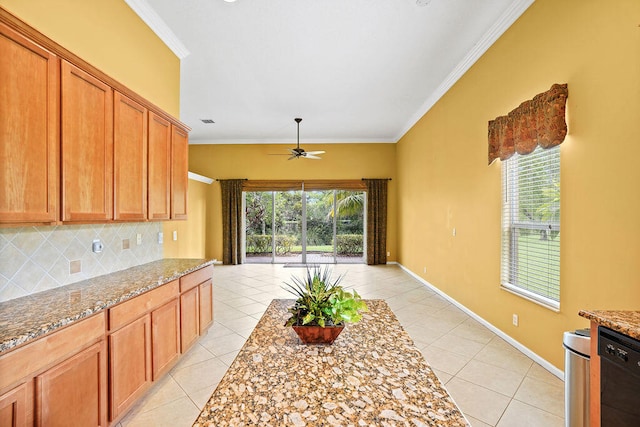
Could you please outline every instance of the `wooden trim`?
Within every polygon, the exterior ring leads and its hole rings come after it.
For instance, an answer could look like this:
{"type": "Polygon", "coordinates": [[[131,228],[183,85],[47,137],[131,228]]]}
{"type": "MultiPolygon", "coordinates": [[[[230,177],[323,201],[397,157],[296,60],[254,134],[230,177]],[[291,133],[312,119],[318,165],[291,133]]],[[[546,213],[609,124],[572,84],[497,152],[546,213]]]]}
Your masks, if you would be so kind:
{"type": "Polygon", "coordinates": [[[143,105],[165,119],[174,124],[189,131],[192,129],[188,126],[170,115],[157,106],[116,80],[112,78],[100,70],[63,47],[0,6],[0,22],[4,23],[8,26],[61,58],[78,67],[125,95],[134,101],[143,105]]]}
{"type": "Polygon", "coordinates": [[[248,180],[243,182],[243,191],[288,191],[301,190],[303,183],[305,190],[347,190],[366,191],[366,185],[364,181],[360,180],[248,180]]]}
{"type": "Polygon", "coordinates": [[[590,351],[589,374],[589,415],[590,427],[600,427],[601,423],[600,403],[600,357],[598,354],[598,323],[591,321],[590,326],[590,351]]]}

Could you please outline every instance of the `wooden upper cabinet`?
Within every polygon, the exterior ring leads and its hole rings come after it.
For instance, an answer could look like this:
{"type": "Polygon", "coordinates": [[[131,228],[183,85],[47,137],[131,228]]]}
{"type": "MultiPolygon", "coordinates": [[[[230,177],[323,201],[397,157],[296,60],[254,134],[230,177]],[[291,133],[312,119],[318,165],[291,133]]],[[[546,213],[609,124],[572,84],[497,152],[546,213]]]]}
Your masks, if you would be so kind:
{"type": "Polygon", "coordinates": [[[149,112],[148,129],[148,220],[166,220],[170,219],[171,209],[170,197],[171,179],[171,131],[172,126],[169,121],[164,119],[153,112],[149,112]]]}
{"type": "Polygon", "coordinates": [[[114,131],[113,135],[114,153],[114,220],[145,220],[147,216],[147,122],[148,110],[144,107],[116,91],[114,95],[114,131]]]}
{"type": "Polygon", "coordinates": [[[113,177],[113,92],[111,87],[63,60],[61,64],[62,170],[62,193],[63,221],[106,221],[113,218],[113,201],[112,197],[113,177]]]}
{"type": "Polygon", "coordinates": [[[187,207],[188,167],[188,132],[181,128],[172,125],[172,166],[171,193],[172,197],[171,202],[171,219],[187,219],[187,207]]]}
{"type": "Polygon", "coordinates": [[[4,25],[0,23],[0,166],[0,223],[55,222],[58,218],[59,146],[59,58],[4,25]]]}

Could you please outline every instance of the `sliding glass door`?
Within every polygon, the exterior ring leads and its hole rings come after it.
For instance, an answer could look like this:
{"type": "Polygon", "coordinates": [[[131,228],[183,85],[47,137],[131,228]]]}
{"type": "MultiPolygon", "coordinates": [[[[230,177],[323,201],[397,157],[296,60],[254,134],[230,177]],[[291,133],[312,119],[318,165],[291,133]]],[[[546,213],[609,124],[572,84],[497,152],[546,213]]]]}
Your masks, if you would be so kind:
{"type": "Polygon", "coordinates": [[[245,262],[252,263],[318,264],[325,263],[364,263],[364,205],[365,201],[364,192],[337,190],[323,190],[319,191],[285,191],[245,192],[245,262]]]}

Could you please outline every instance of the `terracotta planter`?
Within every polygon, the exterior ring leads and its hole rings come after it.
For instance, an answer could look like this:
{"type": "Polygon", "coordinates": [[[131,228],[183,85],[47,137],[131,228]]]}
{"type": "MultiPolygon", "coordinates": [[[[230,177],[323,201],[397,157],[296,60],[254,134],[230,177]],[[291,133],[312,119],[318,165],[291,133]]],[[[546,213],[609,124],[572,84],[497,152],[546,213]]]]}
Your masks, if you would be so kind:
{"type": "Polygon", "coordinates": [[[344,325],[340,326],[331,326],[327,327],[313,326],[298,326],[294,325],[292,327],[304,344],[332,344],[344,328],[344,325]]]}

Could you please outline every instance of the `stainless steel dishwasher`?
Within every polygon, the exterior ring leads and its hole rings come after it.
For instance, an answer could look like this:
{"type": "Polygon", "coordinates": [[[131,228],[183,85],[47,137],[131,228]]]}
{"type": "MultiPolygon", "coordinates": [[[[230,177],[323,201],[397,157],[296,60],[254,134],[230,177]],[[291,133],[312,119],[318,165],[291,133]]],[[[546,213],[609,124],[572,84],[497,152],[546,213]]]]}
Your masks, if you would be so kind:
{"type": "Polygon", "coordinates": [[[589,427],[589,386],[590,364],[590,329],[581,329],[573,332],[569,331],[565,332],[563,338],[563,346],[565,350],[565,427],[589,427]]]}

